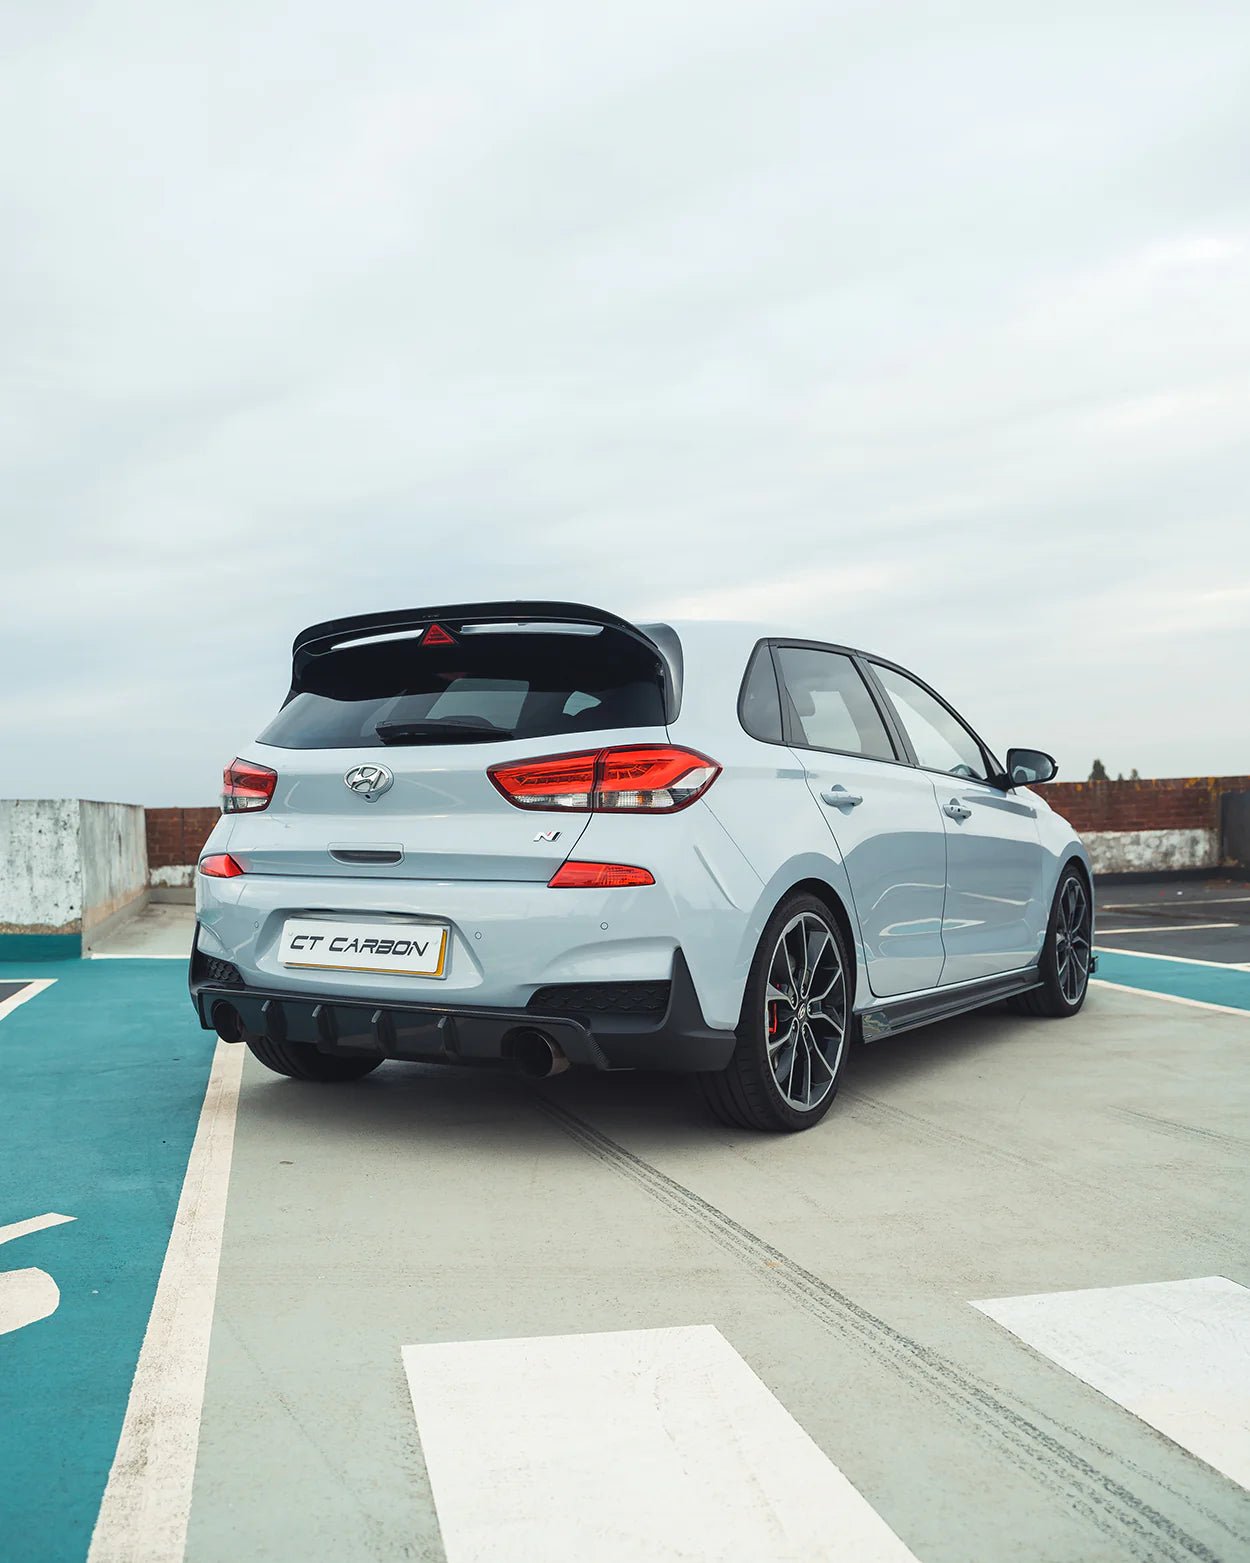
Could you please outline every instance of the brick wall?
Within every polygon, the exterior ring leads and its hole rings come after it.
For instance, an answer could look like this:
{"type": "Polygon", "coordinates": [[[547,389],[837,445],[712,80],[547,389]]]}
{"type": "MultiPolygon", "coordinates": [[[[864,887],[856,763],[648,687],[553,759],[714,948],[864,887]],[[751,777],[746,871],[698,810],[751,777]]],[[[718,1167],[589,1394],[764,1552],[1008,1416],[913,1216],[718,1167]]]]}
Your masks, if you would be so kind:
{"type": "Polygon", "coordinates": [[[1231,777],[1198,777],[1096,782],[1053,782],[1040,789],[1052,807],[1070,821],[1079,833],[1199,829],[1218,832],[1220,824],[1220,798],[1226,792],[1250,791],[1250,776],[1231,777]]]}
{"type": "Polygon", "coordinates": [[[150,871],[195,864],[207,837],[220,816],[219,809],[212,807],[150,808],[146,810],[147,851],[150,871]]]}

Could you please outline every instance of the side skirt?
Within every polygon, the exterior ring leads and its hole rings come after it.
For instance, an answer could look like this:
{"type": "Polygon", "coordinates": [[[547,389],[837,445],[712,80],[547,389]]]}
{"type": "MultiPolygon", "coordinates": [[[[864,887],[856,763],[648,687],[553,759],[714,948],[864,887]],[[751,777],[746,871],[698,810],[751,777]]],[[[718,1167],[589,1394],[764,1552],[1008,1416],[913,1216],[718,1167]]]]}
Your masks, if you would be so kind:
{"type": "Polygon", "coordinates": [[[865,1041],[871,1041],[955,1016],[1029,991],[1041,985],[1041,977],[1036,966],[983,979],[954,987],[896,999],[860,1013],[862,1034],[865,1041]]]}

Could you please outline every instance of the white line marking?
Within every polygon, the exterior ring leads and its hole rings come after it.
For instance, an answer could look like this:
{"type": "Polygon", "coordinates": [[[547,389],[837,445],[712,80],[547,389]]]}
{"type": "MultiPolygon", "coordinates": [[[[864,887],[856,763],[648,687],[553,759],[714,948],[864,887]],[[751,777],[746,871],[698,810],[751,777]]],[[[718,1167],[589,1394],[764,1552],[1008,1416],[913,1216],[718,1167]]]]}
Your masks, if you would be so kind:
{"type": "Polygon", "coordinates": [[[118,1444],[88,1554],[88,1563],[182,1563],[196,1457],[244,1048],[218,1042],[209,1081],[118,1444]]]}
{"type": "Polygon", "coordinates": [[[124,952],[88,952],[85,958],[92,960],[127,960],[134,959],[157,960],[175,960],[187,963],[191,957],[189,949],[184,953],[156,953],[144,951],[124,952]]]}
{"type": "Polygon", "coordinates": [[[1130,911],[1141,910],[1158,911],[1162,905],[1180,903],[1191,906],[1218,906],[1222,905],[1250,903],[1250,896],[1237,896],[1220,898],[1176,896],[1176,902],[1166,902],[1162,899],[1146,903],[1105,903],[1103,910],[1130,911]]]}
{"type": "Polygon", "coordinates": [[[1116,955],[1128,955],[1147,960],[1164,961],[1200,966],[1220,970],[1239,970],[1244,968],[1229,962],[1209,961],[1200,959],[1153,952],[1122,950],[1095,944],[1095,952],[1116,955]]]}
{"type": "Polygon", "coordinates": [[[1096,936],[1128,935],[1184,932],[1236,928],[1244,925],[1234,922],[1219,922],[1206,924],[1188,923],[1177,925],[1147,926],[1132,928],[1096,928],[1096,936]]]}
{"type": "Polygon", "coordinates": [[[0,1002],[0,1019],[2,1019],[14,1010],[54,984],[57,979],[39,979],[5,978],[6,982],[13,981],[26,983],[25,989],[0,1002]]]}
{"type": "Polygon", "coordinates": [[[1250,1487],[1250,1290],[1220,1276],[990,1300],[972,1304],[1020,1339],[1246,1489],[1250,1487]]]}
{"type": "Polygon", "coordinates": [[[0,1245],[38,1231],[75,1220],[75,1217],[54,1213],[48,1213],[41,1216],[29,1218],[0,1228],[0,1245]]]}
{"type": "Polygon", "coordinates": [[[449,1563],[665,1563],[695,1559],[743,1563],[915,1563],[914,1556],[788,1413],[714,1326],[703,1326],[403,1347],[403,1359],[449,1563]]]}
{"type": "Polygon", "coordinates": [[[1250,1018],[1250,1009],[1198,1000],[1125,984],[1114,983],[1101,978],[1090,979],[1094,985],[1114,991],[1133,994],[1138,996],[1195,1007],[1200,1009],[1250,1018]]]}

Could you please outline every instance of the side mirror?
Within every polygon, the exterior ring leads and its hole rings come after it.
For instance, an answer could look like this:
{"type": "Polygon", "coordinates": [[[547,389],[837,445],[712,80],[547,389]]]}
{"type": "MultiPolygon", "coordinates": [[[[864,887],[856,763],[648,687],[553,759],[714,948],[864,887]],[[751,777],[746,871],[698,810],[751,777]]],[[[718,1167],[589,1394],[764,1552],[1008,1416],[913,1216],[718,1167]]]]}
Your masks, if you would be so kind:
{"type": "Polygon", "coordinates": [[[1032,786],[1051,781],[1058,773],[1058,767],[1054,758],[1042,751],[1025,748],[1013,748],[1008,750],[1006,760],[1006,779],[1011,786],[1032,786]]]}

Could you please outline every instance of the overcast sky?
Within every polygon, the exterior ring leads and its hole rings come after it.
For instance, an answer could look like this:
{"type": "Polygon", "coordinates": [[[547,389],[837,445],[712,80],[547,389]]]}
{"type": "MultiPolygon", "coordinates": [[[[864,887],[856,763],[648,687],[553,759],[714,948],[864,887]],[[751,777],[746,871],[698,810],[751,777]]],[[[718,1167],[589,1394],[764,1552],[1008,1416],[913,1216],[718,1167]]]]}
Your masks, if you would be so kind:
{"type": "Polygon", "coordinates": [[[0,796],[74,795],[167,804],[213,801],[223,764],[266,722],[286,689],[290,639],[303,624],[344,613],[501,596],[571,597],[635,615],[764,616],[894,656],[936,683],[992,741],[1052,748],[1066,777],[1084,778],[1092,760],[1154,776],[1250,770],[1250,6],[1002,0],[963,4],[503,0],[503,4],[0,0],[0,450],[0,796]]]}

